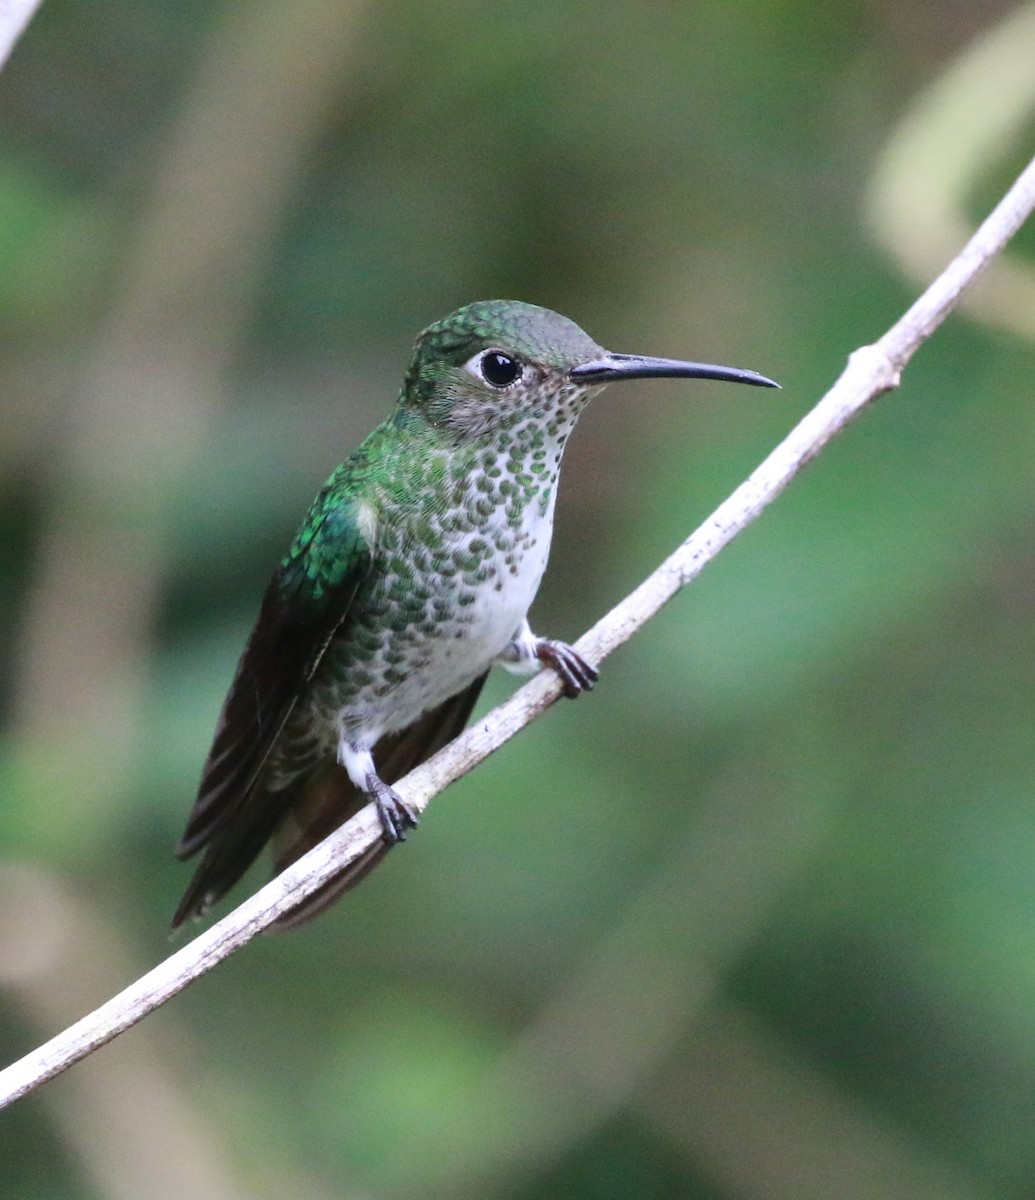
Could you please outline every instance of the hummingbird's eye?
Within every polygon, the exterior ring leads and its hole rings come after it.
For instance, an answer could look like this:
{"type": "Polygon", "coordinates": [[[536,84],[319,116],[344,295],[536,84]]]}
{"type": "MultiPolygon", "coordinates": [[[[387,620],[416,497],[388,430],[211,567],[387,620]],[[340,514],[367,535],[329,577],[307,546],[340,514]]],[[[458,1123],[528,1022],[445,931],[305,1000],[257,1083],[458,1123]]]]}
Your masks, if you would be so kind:
{"type": "Polygon", "coordinates": [[[499,350],[488,350],[479,355],[473,365],[486,382],[495,387],[504,388],[515,382],[522,375],[523,367],[519,360],[499,350]]]}

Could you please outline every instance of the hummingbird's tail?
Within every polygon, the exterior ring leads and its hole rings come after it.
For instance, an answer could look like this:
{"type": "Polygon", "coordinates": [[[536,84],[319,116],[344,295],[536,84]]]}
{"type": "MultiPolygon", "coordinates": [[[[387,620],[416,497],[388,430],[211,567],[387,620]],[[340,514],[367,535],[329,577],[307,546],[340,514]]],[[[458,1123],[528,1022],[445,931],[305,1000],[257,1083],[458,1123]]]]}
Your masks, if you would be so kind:
{"type": "MultiPolygon", "coordinates": [[[[338,762],[329,762],[308,782],[275,831],[271,843],[276,875],[338,828],[369,802],[369,797],[358,789],[338,762]]],[[[464,728],[485,683],[487,671],[464,689],[402,731],[384,736],[374,749],[373,756],[379,779],[391,786],[448,743],[464,728]]],[[[326,884],[272,924],[271,929],[278,931],[294,928],[318,915],[364,878],[384,858],[391,846],[379,840],[326,884]]]]}
{"type": "MultiPolygon", "coordinates": [[[[274,791],[264,786],[261,776],[239,807],[237,819],[216,832],[204,849],[204,855],[174,917],[174,929],[191,916],[199,915],[229,891],[269,841],[272,848],[275,874],[281,872],[364,807],[371,799],[354,785],[342,766],[328,759],[301,778],[298,784],[274,791]]],[[[487,673],[403,730],[383,737],[372,751],[379,778],[390,786],[453,739],[464,727],[482,689],[487,673]]],[[[363,878],[382,860],[390,847],[380,840],[312,895],[274,922],[272,930],[291,929],[317,915],[363,878]]]]}

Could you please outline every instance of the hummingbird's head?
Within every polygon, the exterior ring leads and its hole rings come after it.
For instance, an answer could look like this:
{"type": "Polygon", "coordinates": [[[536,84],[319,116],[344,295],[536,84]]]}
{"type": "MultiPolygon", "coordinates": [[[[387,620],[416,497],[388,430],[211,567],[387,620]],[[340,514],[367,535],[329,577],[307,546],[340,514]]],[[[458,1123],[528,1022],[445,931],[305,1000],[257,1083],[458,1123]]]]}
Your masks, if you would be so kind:
{"type": "Polygon", "coordinates": [[[416,411],[433,424],[452,428],[461,436],[473,437],[534,418],[571,423],[594,390],[616,380],[651,377],[709,378],[773,387],[779,385],[753,372],[707,364],[611,353],[598,346],[575,322],[547,309],[516,301],[497,300],[472,303],[427,328],[417,340],[400,399],[402,411],[416,411]]]}
{"type": "Polygon", "coordinates": [[[549,310],[519,301],[480,301],[463,307],[424,330],[417,340],[401,397],[404,407],[417,407],[427,419],[473,436],[538,415],[546,417],[559,406],[584,396],[593,384],[578,382],[569,375],[572,368],[600,357],[606,353],[572,321],[549,310]]]}

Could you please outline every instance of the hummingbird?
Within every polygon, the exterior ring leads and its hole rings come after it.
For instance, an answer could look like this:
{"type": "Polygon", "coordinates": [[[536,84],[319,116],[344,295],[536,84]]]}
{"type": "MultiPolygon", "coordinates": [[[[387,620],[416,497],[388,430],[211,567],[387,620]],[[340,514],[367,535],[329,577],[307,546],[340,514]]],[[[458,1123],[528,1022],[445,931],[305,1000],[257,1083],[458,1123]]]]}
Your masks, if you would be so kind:
{"type": "Polygon", "coordinates": [[[607,352],[569,318],[517,300],[472,302],[420,333],[394,411],[333,474],[318,494],[268,587],[222,708],[197,795],[176,855],[202,858],[173,918],[174,929],[222,898],[269,843],[277,874],[372,801],[383,829],[380,841],[276,923],[286,928],[315,916],[368,873],[419,819],[392,785],[461,732],[494,663],[521,674],[552,668],[569,698],[593,687],[599,672],[569,644],[533,634],[527,615],[547,566],[561,461],[566,442],[589,399],[607,383],[658,377],[714,379],[767,387],[779,385],[755,372],[709,364],[607,352]]]}

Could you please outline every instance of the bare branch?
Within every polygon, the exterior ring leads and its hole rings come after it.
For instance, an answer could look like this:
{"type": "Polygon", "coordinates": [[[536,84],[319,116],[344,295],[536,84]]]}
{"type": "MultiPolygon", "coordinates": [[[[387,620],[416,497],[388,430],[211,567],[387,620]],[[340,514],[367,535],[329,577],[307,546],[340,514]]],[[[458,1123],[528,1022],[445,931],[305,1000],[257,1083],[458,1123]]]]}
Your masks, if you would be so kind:
{"type": "Polygon", "coordinates": [[[5,65],[18,40],[39,6],[41,0],[0,0],[0,69],[5,65]]]}
{"type": "MultiPolygon", "coordinates": [[[[579,652],[597,663],[625,642],[773,501],[804,466],[869,403],[898,384],[900,372],[957,303],[961,294],[1005,245],[1035,207],[1035,165],[1032,161],[957,257],[893,327],[873,345],[856,350],[836,384],[747,479],[667,560],[577,643],[579,652]]],[[[371,805],[223,919],[111,1000],[0,1074],[0,1106],[10,1103],[98,1048],[185,988],[315,890],[380,837],[381,825],[371,805]]],[[[497,749],[559,697],[560,685],[551,672],[542,673],[396,786],[406,800],[422,811],[435,795],[497,749]]]]}
{"type": "MultiPolygon", "coordinates": [[[[1021,4],[972,41],[916,96],[882,150],[871,179],[866,207],[874,232],[909,280],[925,282],[967,237],[970,226],[969,202],[980,184],[1024,139],[1035,105],[1035,71],[1031,70],[1035,41],[1035,3],[1021,4]]],[[[1029,339],[1035,337],[1035,263],[1020,254],[1000,256],[979,286],[962,301],[962,308],[972,317],[1029,339]]]]}

